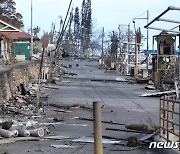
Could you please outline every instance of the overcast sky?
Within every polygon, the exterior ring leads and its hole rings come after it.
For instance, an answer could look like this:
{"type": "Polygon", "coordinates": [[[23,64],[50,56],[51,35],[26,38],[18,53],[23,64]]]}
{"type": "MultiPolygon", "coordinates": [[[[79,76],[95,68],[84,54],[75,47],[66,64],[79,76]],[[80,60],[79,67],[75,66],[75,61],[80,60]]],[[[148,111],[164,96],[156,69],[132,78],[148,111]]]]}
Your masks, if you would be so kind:
{"type": "MultiPolygon", "coordinates": [[[[132,20],[136,17],[145,12],[149,10],[150,21],[153,19],[163,11],[169,6],[173,6],[180,7],[180,0],[91,0],[92,4],[92,16],[95,27],[99,29],[105,26],[105,31],[117,30],[119,24],[126,24],[131,23],[131,29],[134,30],[132,20]]],[[[62,16],[64,19],[70,0],[33,0],[33,27],[39,26],[42,32],[44,30],[49,32],[51,29],[52,22],[55,22],[57,27],[59,26],[59,16],[62,16]]],[[[23,15],[23,19],[25,26],[25,32],[30,26],[30,4],[31,0],[15,0],[16,4],[17,11],[23,15]]],[[[145,20],[136,20],[136,27],[141,27],[143,33],[146,35],[144,27],[147,21],[145,20]]],[[[73,0],[73,7],[75,8],[76,6],[81,7],[82,0],[73,0]]],[[[173,13],[169,15],[169,18],[174,18],[178,20],[180,16],[180,10],[178,15],[173,13]]],[[[157,31],[149,33],[152,35],[155,33],[160,33],[157,31]]],[[[145,14],[139,17],[146,17],[146,12],[145,14]]]]}

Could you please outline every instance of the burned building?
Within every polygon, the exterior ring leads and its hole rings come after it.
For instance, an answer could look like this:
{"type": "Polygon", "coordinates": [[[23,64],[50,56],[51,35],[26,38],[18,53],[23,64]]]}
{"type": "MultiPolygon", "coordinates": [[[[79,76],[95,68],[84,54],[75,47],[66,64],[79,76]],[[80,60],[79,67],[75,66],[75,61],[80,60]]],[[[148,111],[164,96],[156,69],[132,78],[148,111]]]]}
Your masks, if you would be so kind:
{"type": "Polygon", "coordinates": [[[176,35],[167,33],[166,31],[162,31],[160,34],[153,37],[157,42],[157,54],[153,59],[153,79],[155,83],[155,86],[161,89],[168,90],[169,86],[166,85],[170,85],[174,83],[175,67],[175,49],[176,35]]]}

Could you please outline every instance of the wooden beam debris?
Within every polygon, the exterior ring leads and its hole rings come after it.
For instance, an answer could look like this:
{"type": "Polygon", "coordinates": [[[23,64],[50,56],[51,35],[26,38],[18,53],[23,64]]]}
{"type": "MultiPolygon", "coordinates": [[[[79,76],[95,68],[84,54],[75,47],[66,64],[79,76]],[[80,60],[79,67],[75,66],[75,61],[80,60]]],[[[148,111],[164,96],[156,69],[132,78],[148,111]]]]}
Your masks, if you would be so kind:
{"type": "Polygon", "coordinates": [[[0,145],[5,144],[13,143],[17,141],[38,141],[42,140],[38,137],[20,137],[16,138],[6,138],[0,139],[0,145]]]}
{"type": "MultiPolygon", "coordinates": [[[[102,123],[104,123],[116,125],[126,125],[123,123],[118,123],[110,121],[102,121],[102,123]]],[[[93,121],[93,119],[91,118],[86,118],[78,117],[78,119],[83,120],[89,121],[93,121]]]]}
{"type": "Polygon", "coordinates": [[[142,131],[132,130],[121,128],[122,129],[112,128],[106,128],[106,130],[117,131],[121,131],[135,133],[145,133],[142,131]]]}
{"type": "MultiPolygon", "coordinates": [[[[73,109],[71,110],[76,109],[80,108],[79,109],[89,110],[93,111],[94,110],[90,107],[88,107],[84,105],[74,104],[76,105],[60,105],[53,103],[48,103],[47,106],[51,106],[56,108],[69,109],[73,109]]],[[[67,112],[69,112],[68,110],[67,112]]]]}
{"type": "Polygon", "coordinates": [[[102,137],[106,139],[108,139],[113,140],[111,139],[118,140],[122,140],[127,141],[129,139],[127,138],[120,138],[108,136],[103,135],[102,137]]]}

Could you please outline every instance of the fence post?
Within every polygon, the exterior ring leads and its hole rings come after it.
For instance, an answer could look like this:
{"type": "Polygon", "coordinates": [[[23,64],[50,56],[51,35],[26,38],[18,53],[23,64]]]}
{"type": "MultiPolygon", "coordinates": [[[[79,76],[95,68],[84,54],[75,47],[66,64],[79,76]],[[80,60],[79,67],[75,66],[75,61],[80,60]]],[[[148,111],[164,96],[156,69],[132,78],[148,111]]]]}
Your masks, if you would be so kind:
{"type": "Polygon", "coordinates": [[[93,102],[93,111],[94,127],[94,154],[103,154],[102,138],[102,127],[101,112],[101,102],[93,102]]]}

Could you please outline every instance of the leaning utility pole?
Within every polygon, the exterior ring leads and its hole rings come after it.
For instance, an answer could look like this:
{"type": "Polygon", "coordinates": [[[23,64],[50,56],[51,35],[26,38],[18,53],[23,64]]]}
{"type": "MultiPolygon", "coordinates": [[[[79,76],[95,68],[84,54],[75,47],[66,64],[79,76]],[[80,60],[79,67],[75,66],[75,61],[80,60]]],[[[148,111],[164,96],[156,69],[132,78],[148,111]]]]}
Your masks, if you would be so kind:
{"type": "Polygon", "coordinates": [[[65,19],[62,26],[61,32],[57,41],[56,48],[57,49],[58,49],[62,41],[62,39],[64,35],[65,30],[66,30],[65,26],[66,22],[70,9],[72,2],[72,0],[70,0],[70,1],[66,15],[65,19]]]}
{"type": "Polygon", "coordinates": [[[43,50],[41,55],[41,59],[39,68],[38,83],[37,97],[36,104],[37,110],[39,108],[40,98],[40,90],[41,78],[42,74],[43,62],[45,49],[48,47],[49,41],[49,36],[47,34],[44,34],[43,38],[42,36],[42,46],[43,50]]]}

